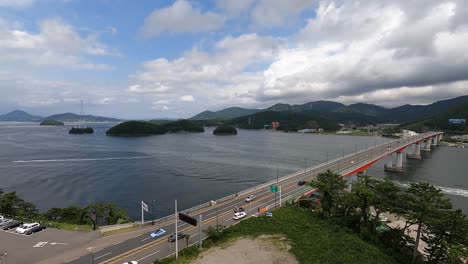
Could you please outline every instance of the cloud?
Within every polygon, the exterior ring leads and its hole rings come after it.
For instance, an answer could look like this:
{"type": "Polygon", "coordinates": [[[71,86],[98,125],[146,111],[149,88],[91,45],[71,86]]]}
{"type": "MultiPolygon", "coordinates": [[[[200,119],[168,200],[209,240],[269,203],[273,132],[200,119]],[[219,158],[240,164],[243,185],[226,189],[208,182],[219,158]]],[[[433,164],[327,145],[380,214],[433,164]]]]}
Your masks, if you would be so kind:
{"type": "Polygon", "coordinates": [[[110,65],[96,64],[83,57],[89,55],[93,56],[112,55],[114,51],[98,41],[98,35],[92,34],[82,37],[73,27],[63,22],[59,19],[47,19],[39,22],[39,32],[35,33],[29,32],[23,29],[16,23],[12,23],[2,22],[0,28],[0,64],[8,64],[12,62],[20,62],[32,65],[45,66],[66,66],[72,68],[79,68],[103,70],[112,69],[110,65]]]}
{"type": "Polygon", "coordinates": [[[230,16],[233,17],[237,16],[249,9],[255,1],[256,0],[238,0],[234,1],[230,0],[216,0],[215,4],[218,8],[222,10],[230,16]]]}
{"type": "Polygon", "coordinates": [[[180,101],[185,102],[194,102],[195,100],[193,96],[191,95],[183,95],[185,96],[181,96],[179,99],[180,101]]]}
{"type": "Polygon", "coordinates": [[[36,0],[0,0],[0,7],[4,7],[19,8],[26,8],[32,6],[35,1],[36,0]]]}
{"type": "Polygon", "coordinates": [[[211,12],[202,13],[200,9],[192,6],[190,2],[183,0],[178,0],[168,7],[156,10],[153,11],[145,20],[144,24],[140,30],[141,34],[145,37],[152,37],[164,33],[194,33],[212,31],[221,28],[224,24],[224,17],[218,14],[211,12]]]}
{"type": "Polygon", "coordinates": [[[141,70],[130,76],[132,85],[127,90],[132,93],[144,93],[159,97],[163,96],[167,99],[177,99],[180,103],[194,100],[192,94],[197,96],[197,101],[201,107],[216,107],[223,103],[242,104],[254,103],[255,92],[262,79],[260,70],[264,64],[270,64],[276,56],[276,54],[283,42],[282,39],[260,36],[256,34],[245,34],[238,36],[228,36],[214,43],[211,48],[213,53],[199,50],[195,48],[185,53],[182,57],[172,60],[164,58],[159,58],[143,63],[141,70]],[[161,87],[175,87],[170,89],[161,89],[161,87]]]}
{"type": "Polygon", "coordinates": [[[438,2],[429,7],[425,7],[423,12],[412,15],[418,6],[397,3],[355,2],[348,1],[341,5],[337,5],[333,2],[322,1],[316,11],[316,17],[309,19],[308,24],[297,34],[296,45],[281,50],[277,59],[264,72],[265,79],[257,94],[257,99],[261,101],[286,100],[337,98],[349,98],[368,94],[376,91],[387,92],[394,90],[399,102],[407,102],[404,94],[409,93],[410,89],[422,90],[429,86],[434,90],[443,87],[451,89],[450,94],[462,95],[463,91],[445,84],[468,80],[468,46],[464,45],[468,39],[468,27],[450,27],[454,15],[459,11],[453,2],[438,2]]]}
{"type": "Polygon", "coordinates": [[[290,0],[286,1],[282,0],[259,0],[255,5],[254,9],[252,10],[251,15],[252,21],[255,25],[263,27],[277,27],[292,26],[294,21],[296,21],[299,15],[305,10],[312,7],[312,4],[316,1],[310,0],[290,0]]]}

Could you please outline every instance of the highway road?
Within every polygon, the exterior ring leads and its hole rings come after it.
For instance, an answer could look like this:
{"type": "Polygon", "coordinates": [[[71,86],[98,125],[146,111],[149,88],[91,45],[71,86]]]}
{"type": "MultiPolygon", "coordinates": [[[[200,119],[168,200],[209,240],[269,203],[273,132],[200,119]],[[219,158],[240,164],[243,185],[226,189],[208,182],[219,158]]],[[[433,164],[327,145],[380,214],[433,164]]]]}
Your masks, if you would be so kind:
{"type": "MultiPolygon", "coordinates": [[[[322,164],[293,175],[283,177],[275,184],[281,187],[283,205],[289,197],[308,191],[311,187],[298,185],[298,181],[309,181],[313,179],[320,173],[330,170],[337,172],[343,175],[358,170],[366,165],[382,158],[406,146],[435,134],[428,133],[405,139],[399,139],[365,149],[322,164]]],[[[148,233],[134,237],[120,243],[99,250],[89,249],[92,253],[67,262],[67,264],[87,264],[92,263],[94,257],[94,263],[122,263],[135,260],[139,263],[151,263],[156,259],[160,259],[175,254],[175,243],[167,242],[168,235],[174,232],[175,228],[173,221],[162,226],[155,225],[153,229],[163,228],[167,231],[166,235],[157,239],[151,239],[148,233]]],[[[214,226],[218,223],[225,226],[235,225],[240,220],[232,220],[234,207],[244,207],[248,217],[255,217],[259,208],[267,207],[272,208],[279,205],[279,193],[276,199],[274,193],[270,192],[269,186],[265,186],[221,203],[199,210],[197,214],[189,214],[197,220],[200,214],[203,220],[202,229],[206,229],[209,226],[214,226]],[[252,193],[257,197],[251,202],[245,202],[245,198],[252,193]]],[[[199,233],[198,228],[178,220],[178,230],[190,235],[189,245],[198,243],[199,235],[202,239],[206,236],[203,232],[199,233]]],[[[186,240],[178,241],[180,250],[186,247],[186,240]]]]}

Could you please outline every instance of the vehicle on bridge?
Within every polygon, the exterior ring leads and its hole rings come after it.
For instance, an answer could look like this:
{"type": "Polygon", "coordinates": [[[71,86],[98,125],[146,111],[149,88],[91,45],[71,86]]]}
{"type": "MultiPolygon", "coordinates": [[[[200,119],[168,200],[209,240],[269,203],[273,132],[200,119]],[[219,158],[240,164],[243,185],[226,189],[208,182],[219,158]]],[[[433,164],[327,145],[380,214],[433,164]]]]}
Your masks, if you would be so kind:
{"type": "Polygon", "coordinates": [[[298,184],[298,186],[302,186],[306,184],[308,182],[304,181],[299,181],[298,184]]]}
{"type": "Polygon", "coordinates": [[[124,264],[138,264],[138,262],[136,261],[132,261],[123,263],[124,264]]]}
{"type": "MultiPolygon", "coordinates": [[[[171,242],[175,242],[176,238],[175,233],[171,234],[168,238],[168,241],[171,242]]],[[[179,232],[177,234],[177,239],[179,240],[183,239],[186,235],[185,233],[179,232]]]]}
{"type": "Polygon", "coordinates": [[[255,199],[255,195],[249,195],[245,200],[246,202],[250,202],[254,200],[255,199]]]}
{"type": "Polygon", "coordinates": [[[234,207],[234,213],[241,212],[245,211],[244,208],[240,207],[236,207],[235,209],[234,207]]]}
{"type": "Polygon", "coordinates": [[[245,217],[246,215],[246,213],[244,212],[238,212],[234,214],[233,218],[234,220],[238,220],[245,217]]]}
{"type": "Polygon", "coordinates": [[[158,229],[152,233],[150,235],[151,238],[155,238],[160,237],[166,234],[166,230],[162,228],[158,229]]]}

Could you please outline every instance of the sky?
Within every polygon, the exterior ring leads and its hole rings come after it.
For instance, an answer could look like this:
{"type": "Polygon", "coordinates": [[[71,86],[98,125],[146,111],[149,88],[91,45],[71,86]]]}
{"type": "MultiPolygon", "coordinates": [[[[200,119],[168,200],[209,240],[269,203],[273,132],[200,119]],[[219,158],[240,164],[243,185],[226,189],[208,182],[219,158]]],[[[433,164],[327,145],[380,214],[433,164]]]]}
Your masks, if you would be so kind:
{"type": "Polygon", "coordinates": [[[322,0],[201,0],[197,1],[185,0],[170,1],[162,0],[0,0],[0,114],[17,109],[44,116],[67,112],[79,113],[82,99],[85,113],[126,119],[187,118],[205,110],[219,110],[227,107],[264,108],[277,103],[301,104],[312,101],[327,100],[350,104],[360,102],[392,107],[407,104],[424,104],[468,94],[468,0],[322,0]]]}

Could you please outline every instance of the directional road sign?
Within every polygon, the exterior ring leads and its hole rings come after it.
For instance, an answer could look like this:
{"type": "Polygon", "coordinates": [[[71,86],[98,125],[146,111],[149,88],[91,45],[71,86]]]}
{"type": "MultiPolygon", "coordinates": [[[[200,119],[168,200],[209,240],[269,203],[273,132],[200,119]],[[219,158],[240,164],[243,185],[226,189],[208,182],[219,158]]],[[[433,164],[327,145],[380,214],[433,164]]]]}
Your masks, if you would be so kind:
{"type": "Polygon", "coordinates": [[[271,185],[270,187],[270,191],[275,193],[278,192],[278,186],[274,185],[271,185]]]}
{"type": "Polygon", "coordinates": [[[179,213],[179,218],[180,220],[185,222],[191,225],[196,226],[197,226],[197,221],[198,223],[197,219],[194,218],[188,215],[181,213],[179,213]]]}

